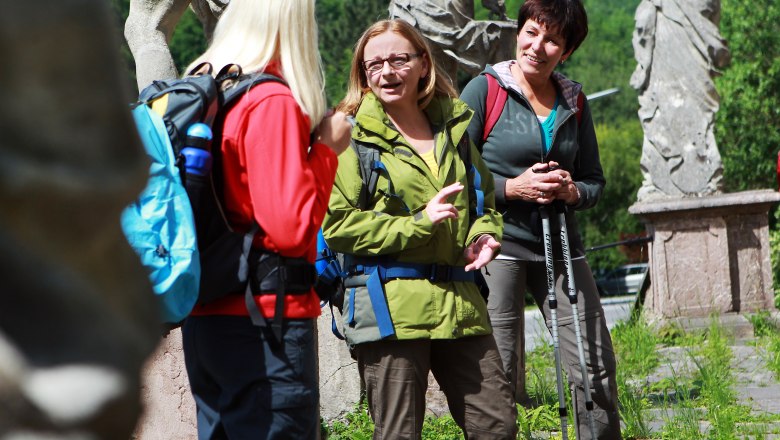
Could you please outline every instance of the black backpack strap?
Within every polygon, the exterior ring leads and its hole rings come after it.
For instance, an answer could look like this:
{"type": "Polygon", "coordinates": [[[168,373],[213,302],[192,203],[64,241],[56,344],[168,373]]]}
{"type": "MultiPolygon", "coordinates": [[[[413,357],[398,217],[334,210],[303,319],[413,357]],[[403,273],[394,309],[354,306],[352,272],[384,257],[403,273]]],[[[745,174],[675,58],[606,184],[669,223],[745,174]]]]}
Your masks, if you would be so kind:
{"type": "MultiPolygon", "coordinates": [[[[361,143],[352,138],[350,142],[350,147],[354,150],[358,160],[359,169],[362,183],[357,203],[357,207],[362,210],[368,208],[370,202],[376,191],[380,168],[376,165],[380,160],[380,151],[372,146],[361,143]]],[[[348,119],[353,128],[356,124],[355,116],[349,116],[348,119]]]]}
{"type": "Polygon", "coordinates": [[[287,86],[287,83],[281,78],[271,74],[263,72],[245,75],[240,73],[236,75],[227,71],[225,74],[218,74],[216,78],[221,91],[220,95],[221,99],[220,106],[221,111],[228,109],[230,105],[253,87],[260,84],[271,81],[280,83],[287,86]]]}
{"type": "Polygon", "coordinates": [[[362,184],[358,200],[358,208],[362,210],[366,209],[376,191],[378,179],[381,170],[375,165],[380,159],[380,154],[379,150],[370,146],[351,140],[351,147],[355,150],[358,160],[362,184]]]}

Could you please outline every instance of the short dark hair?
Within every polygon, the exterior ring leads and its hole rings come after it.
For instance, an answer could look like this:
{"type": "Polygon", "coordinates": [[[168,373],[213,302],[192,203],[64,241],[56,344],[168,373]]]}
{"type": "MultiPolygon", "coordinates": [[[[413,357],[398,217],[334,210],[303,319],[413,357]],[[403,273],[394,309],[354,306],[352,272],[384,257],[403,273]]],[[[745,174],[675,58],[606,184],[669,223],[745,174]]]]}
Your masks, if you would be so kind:
{"type": "Polygon", "coordinates": [[[588,35],[588,23],[586,11],[580,0],[526,0],[519,9],[517,21],[517,32],[519,33],[527,20],[531,19],[543,25],[549,30],[554,30],[564,36],[566,47],[566,52],[576,50],[588,35]]]}

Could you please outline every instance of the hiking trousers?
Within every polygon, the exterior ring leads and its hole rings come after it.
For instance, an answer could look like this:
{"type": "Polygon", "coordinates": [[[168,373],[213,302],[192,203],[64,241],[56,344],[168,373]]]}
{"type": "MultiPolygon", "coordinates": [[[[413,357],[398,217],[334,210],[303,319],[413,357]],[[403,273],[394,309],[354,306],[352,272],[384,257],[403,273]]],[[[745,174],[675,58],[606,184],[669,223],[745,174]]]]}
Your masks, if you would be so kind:
{"type": "Polygon", "coordinates": [[[319,431],[317,367],[315,353],[314,319],[285,319],[283,327],[283,342],[280,349],[277,343],[269,343],[270,331],[253,325],[249,317],[239,316],[210,315],[188,317],[182,329],[185,363],[193,396],[197,407],[198,440],[280,439],[301,440],[316,439],[319,431]]]}
{"type": "Polygon", "coordinates": [[[451,415],[463,431],[466,438],[472,440],[514,440],[516,436],[516,409],[507,380],[502,373],[501,361],[492,336],[486,335],[447,340],[392,340],[371,342],[355,345],[355,352],[361,377],[365,385],[369,410],[375,425],[373,440],[420,440],[426,406],[425,396],[428,385],[428,376],[430,371],[446,396],[451,415]]]}
{"type": "MultiPolygon", "coordinates": [[[[487,265],[490,276],[485,277],[491,292],[487,304],[496,342],[511,389],[518,403],[527,403],[528,399],[525,388],[525,362],[524,311],[526,290],[531,294],[543,315],[549,331],[552,325],[547,297],[546,267],[544,262],[501,260],[494,260],[487,265]]],[[[578,310],[587,369],[590,379],[597,439],[606,440],[621,439],[616,382],[616,362],[612,344],[594,278],[585,257],[571,260],[578,297],[578,310]]],[[[567,295],[568,287],[563,261],[554,261],[559,339],[563,369],[567,374],[573,398],[578,440],[591,440],[585,404],[583,382],[579,360],[576,336],[574,330],[571,305],[567,295]]]]}

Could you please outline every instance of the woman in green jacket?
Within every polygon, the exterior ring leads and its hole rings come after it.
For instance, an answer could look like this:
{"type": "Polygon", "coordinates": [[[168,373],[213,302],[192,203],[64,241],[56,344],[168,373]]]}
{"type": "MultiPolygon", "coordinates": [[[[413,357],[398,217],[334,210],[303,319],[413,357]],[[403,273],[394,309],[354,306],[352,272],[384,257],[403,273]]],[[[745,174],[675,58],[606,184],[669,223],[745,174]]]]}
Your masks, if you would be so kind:
{"type": "Polygon", "coordinates": [[[383,20],[369,27],[356,44],[347,96],[338,109],[354,117],[353,147],[342,154],[322,233],[332,250],[346,254],[345,265],[349,273],[342,317],[344,335],[354,351],[367,393],[369,409],[376,426],[373,439],[420,438],[424,415],[428,372],[432,372],[448,399],[451,413],[468,438],[514,439],[516,410],[491,331],[485,302],[475,282],[475,276],[499,251],[503,220],[494,210],[492,177],[466,132],[472,113],[458,98],[452,85],[437,70],[425,40],[413,27],[400,20],[383,20]],[[364,188],[357,151],[379,151],[378,182],[366,204],[359,202],[364,188]],[[484,206],[478,206],[475,195],[479,189],[484,190],[484,206]],[[478,173],[466,169],[471,162],[478,173]],[[482,180],[478,189],[473,181],[482,180]]]}

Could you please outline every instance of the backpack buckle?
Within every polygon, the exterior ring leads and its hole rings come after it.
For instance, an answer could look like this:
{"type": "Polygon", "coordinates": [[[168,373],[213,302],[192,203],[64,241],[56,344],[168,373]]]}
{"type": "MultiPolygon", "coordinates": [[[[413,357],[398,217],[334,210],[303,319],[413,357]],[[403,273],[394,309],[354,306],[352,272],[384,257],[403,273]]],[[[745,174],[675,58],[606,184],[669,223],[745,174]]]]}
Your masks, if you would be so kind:
{"type": "Polygon", "coordinates": [[[428,278],[433,283],[450,281],[452,274],[452,267],[447,265],[443,265],[433,264],[431,268],[430,274],[428,278]]]}

